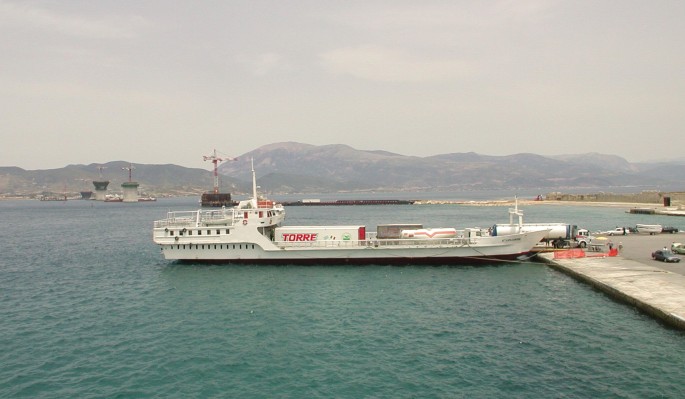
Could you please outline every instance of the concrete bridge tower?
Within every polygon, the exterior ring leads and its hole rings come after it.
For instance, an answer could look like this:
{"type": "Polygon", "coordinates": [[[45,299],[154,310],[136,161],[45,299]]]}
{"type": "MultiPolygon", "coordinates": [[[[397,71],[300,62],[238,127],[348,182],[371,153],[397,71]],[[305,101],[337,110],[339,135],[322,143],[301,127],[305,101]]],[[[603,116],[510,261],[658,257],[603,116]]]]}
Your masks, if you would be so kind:
{"type": "Polygon", "coordinates": [[[121,187],[123,191],[123,202],[138,202],[138,191],[139,183],[132,181],[132,170],[135,169],[130,163],[129,166],[121,168],[124,170],[128,170],[129,174],[129,178],[127,182],[122,183],[121,187]]]}
{"type": "Polygon", "coordinates": [[[95,188],[94,197],[95,200],[104,201],[106,198],[108,184],[110,183],[108,180],[104,180],[102,174],[102,170],[106,168],[103,166],[98,166],[100,180],[93,180],[93,184],[95,188]]]}

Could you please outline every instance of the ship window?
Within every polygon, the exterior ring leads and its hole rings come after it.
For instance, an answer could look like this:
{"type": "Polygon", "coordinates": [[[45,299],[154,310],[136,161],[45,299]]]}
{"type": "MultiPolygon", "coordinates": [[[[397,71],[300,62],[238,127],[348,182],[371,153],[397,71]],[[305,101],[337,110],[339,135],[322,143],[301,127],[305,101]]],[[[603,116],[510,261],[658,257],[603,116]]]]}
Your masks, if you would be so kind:
{"type": "Polygon", "coordinates": [[[211,230],[207,230],[207,235],[211,235],[211,230]]]}
{"type": "Polygon", "coordinates": [[[229,234],[230,232],[230,230],[228,229],[226,229],[226,234],[229,234]]]}
{"type": "Polygon", "coordinates": [[[174,236],[174,231],[172,230],[168,233],[172,236],[174,236]]]}
{"type": "Polygon", "coordinates": [[[192,235],[192,230],[188,230],[188,235],[192,235]]]}
{"type": "Polygon", "coordinates": [[[253,245],[255,244],[252,244],[252,248],[253,250],[255,246],[253,245]]]}
{"type": "Polygon", "coordinates": [[[218,235],[222,234],[220,233],[220,229],[217,229],[216,232],[217,236],[218,235]]]}
{"type": "Polygon", "coordinates": [[[202,235],[202,231],[200,230],[198,230],[197,233],[198,235],[202,235]]]}
{"type": "Polygon", "coordinates": [[[232,248],[233,246],[233,249],[235,249],[235,245],[233,244],[232,248]]]}
{"type": "Polygon", "coordinates": [[[262,218],[263,216],[263,211],[259,211],[259,218],[262,218]]]}

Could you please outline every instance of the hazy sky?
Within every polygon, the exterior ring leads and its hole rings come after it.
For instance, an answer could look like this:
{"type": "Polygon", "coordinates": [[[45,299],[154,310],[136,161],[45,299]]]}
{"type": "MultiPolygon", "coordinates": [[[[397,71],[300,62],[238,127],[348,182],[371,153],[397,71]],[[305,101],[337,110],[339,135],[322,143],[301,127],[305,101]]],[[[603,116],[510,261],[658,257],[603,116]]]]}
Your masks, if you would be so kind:
{"type": "Polygon", "coordinates": [[[492,156],[528,152],[546,155],[598,152],[619,155],[633,161],[683,157],[685,120],[685,0],[436,1],[367,0],[363,1],[186,1],[174,0],[58,1],[0,0],[0,166],[45,169],[118,160],[212,168],[201,158],[214,150],[235,157],[260,146],[281,141],[294,141],[318,145],[343,143],[362,150],[381,150],[419,156],[471,151],[492,156]]]}

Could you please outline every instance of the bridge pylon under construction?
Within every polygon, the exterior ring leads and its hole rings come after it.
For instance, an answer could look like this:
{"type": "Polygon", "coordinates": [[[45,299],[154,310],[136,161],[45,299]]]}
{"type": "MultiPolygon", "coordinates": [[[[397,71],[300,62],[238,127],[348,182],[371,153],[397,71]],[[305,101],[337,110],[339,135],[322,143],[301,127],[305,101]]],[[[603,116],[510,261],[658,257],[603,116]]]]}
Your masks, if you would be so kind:
{"type": "Polygon", "coordinates": [[[95,188],[94,194],[94,198],[95,200],[104,201],[106,198],[107,190],[109,182],[110,183],[107,179],[103,181],[94,181],[92,182],[95,188]]]}

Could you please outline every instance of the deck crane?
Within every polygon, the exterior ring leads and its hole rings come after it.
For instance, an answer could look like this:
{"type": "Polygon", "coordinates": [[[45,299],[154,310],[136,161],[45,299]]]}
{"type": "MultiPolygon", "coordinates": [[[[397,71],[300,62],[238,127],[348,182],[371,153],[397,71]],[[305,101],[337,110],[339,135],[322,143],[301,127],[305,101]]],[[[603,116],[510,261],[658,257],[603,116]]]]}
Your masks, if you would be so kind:
{"type": "Polygon", "coordinates": [[[203,156],[204,161],[210,161],[213,163],[214,189],[213,194],[219,194],[219,187],[218,166],[219,163],[225,161],[234,161],[238,158],[234,158],[226,157],[224,158],[217,156],[217,152],[214,148],[213,154],[208,156],[203,156]]]}

